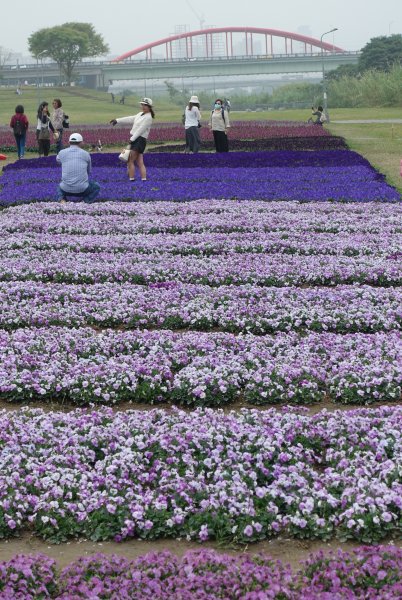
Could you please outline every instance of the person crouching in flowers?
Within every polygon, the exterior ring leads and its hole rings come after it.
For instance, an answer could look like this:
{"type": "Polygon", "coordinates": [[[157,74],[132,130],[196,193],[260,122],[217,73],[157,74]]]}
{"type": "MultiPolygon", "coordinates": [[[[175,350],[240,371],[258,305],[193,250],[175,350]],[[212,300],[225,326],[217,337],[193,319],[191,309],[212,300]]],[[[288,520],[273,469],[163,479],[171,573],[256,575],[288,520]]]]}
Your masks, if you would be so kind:
{"type": "Polygon", "coordinates": [[[152,120],[155,116],[153,108],[153,103],[151,98],[143,98],[140,103],[142,111],[133,116],[124,117],[110,120],[110,122],[114,127],[117,123],[122,124],[128,124],[132,125],[130,132],[130,151],[128,161],[128,173],[130,181],[135,181],[135,165],[137,165],[139,170],[142,181],[146,181],[147,177],[143,157],[149,133],[152,126],[152,120]]]}

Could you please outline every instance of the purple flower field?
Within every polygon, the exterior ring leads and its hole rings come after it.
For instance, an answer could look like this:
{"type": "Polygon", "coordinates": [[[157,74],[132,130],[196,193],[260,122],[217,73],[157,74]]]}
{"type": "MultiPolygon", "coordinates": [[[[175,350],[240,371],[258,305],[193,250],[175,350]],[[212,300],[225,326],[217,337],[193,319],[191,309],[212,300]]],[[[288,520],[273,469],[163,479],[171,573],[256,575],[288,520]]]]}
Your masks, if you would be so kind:
{"type": "Polygon", "coordinates": [[[300,565],[300,570],[296,571],[262,554],[254,556],[245,554],[235,557],[210,551],[187,552],[181,559],[168,552],[150,553],[131,562],[120,556],[96,554],[76,561],[58,573],[55,562],[44,555],[30,556],[18,556],[11,560],[0,564],[0,588],[3,600],[46,598],[61,600],[81,599],[140,600],[153,597],[157,600],[212,600],[234,598],[246,600],[298,600],[303,597],[327,600],[377,600],[381,598],[389,600],[399,600],[402,591],[401,578],[402,554],[398,548],[391,546],[380,546],[374,550],[366,546],[350,553],[344,552],[312,555],[300,565]]]}
{"type": "MultiPolygon", "coordinates": [[[[325,150],[313,152],[287,151],[267,152],[233,152],[223,156],[212,154],[187,155],[155,153],[147,157],[148,181],[128,182],[126,167],[118,161],[117,154],[93,155],[93,178],[101,184],[99,200],[128,201],[136,202],[161,200],[180,201],[202,199],[314,201],[376,201],[387,202],[400,200],[400,193],[385,182],[384,177],[377,172],[359,155],[347,150],[325,150]]],[[[34,201],[50,201],[54,199],[61,172],[53,157],[36,160],[24,160],[7,166],[1,179],[0,205],[6,206],[34,201]]]]}
{"type": "MultiPolygon", "coordinates": [[[[259,123],[251,142],[239,124],[236,141],[240,150],[225,155],[155,152],[147,154],[148,181],[131,183],[116,154],[93,154],[93,177],[101,183],[100,203],[54,202],[60,171],[54,157],[19,161],[6,167],[0,181],[0,462],[0,538],[30,533],[54,543],[82,537],[94,541],[182,539],[243,545],[276,537],[388,544],[344,553],[311,556],[298,573],[266,557],[224,556],[205,550],[178,558],[168,553],[155,553],[134,561],[101,555],[79,559],[60,573],[49,557],[18,557],[0,564],[0,598],[186,599],[243,598],[251,600],[308,598],[344,600],[400,597],[401,550],[391,544],[401,539],[402,379],[402,206],[400,194],[367,161],[324,130],[288,123],[267,127],[259,123]],[[328,411],[328,401],[356,406],[328,411]],[[145,403],[158,405],[158,409],[139,410],[145,403]]],[[[183,129],[166,126],[155,131],[161,140],[173,140],[183,129]]]]}

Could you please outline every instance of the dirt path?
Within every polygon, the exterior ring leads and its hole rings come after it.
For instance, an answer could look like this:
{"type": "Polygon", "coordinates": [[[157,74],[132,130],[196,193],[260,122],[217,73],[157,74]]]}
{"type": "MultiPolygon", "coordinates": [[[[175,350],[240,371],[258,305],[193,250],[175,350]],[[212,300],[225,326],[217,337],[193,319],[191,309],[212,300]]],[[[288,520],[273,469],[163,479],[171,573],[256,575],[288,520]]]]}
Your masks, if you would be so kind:
{"type": "MultiPolygon", "coordinates": [[[[287,403],[278,404],[254,405],[250,403],[239,401],[218,407],[210,407],[215,409],[220,408],[224,413],[235,412],[239,412],[243,409],[266,411],[273,408],[279,410],[284,408],[290,406],[294,409],[306,410],[308,415],[312,416],[324,410],[329,412],[342,411],[350,411],[365,408],[371,408],[373,409],[388,406],[392,407],[401,406],[402,401],[392,402],[376,402],[367,405],[361,404],[347,404],[335,403],[329,400],[325,400],[321,402],[307,405],[299,405],[287,403]]],[[[28,408],[35,409],[39,408],[46,412],[70,412],[80,408],[90,408],[86,406],[75,405],[67,403],[31,401],[31,402],[12,403],[0,399],[0,410],[5,410],[11,413],[16,412],[23,408],[28,408]]],[[[176,408],[188,413],[194,412],[195,407],[191,408],[185,406],[173,405],[168,403],[144,404],[125,402],[112,405],[94,403],[91,408],[97,408],[103,406],[112,408],[114,412],[126,412],[131,410],[143,412],[147,412],[157,409],[162,409],[168,412],[176,408]]]]}
{"type": "MultiPolygon", "coordinates": [[[[179,556],[190,550],[213,549],[219,552],[231,554],[237,554],[244,552],[255,554],[262,552],[291,565],[294,569],[299,566],[299,561],[306,559],[313,552],[317,552],[321,550],[326,553],[339,549],[350,551],[362,544],[355,542],[340,543],[337,539],[330,542],[293,540],[280,538],[244,546],[234,547],[230,546],[226,547],[211,542],[202,544],[168,539],[152,542],[130,540],[122,543],[108,542],[96,543],[84,540],[69,542],[57,545],[51,545],[37,538],[26,535],[21,538],[4,541],[0,545],[0,560],[7,560],[18,554],[33,554],[42,553],[56,560],[58,565],[62,568],[80,557],[98,553],[117,554],[132,559],[150,552],[168,550],[179,556]]],[[[402,542],[398,541],[394,544],[402,548],[402,542]]],[[[385,544],[393,544],[393,540],[386,540],[385,544]]]]}

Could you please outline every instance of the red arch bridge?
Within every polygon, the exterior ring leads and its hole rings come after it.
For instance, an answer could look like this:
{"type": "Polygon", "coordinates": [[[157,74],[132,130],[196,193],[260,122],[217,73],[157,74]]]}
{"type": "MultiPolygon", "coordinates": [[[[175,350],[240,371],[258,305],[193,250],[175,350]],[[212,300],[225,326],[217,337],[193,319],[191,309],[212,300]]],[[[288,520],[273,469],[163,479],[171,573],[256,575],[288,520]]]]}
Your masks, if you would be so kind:
{"type": "Polygon", "coordinates": [[[251,27],[223,27],[192,31],[185,31],[138,47],[116,58],[113,62],[118,62],[138,56],[145,56],[145,60],[151,61],[153,57],[153,50],[157,48],[164,50],[164,59],[172,61],[176,58],[183,58],[192,59],[197,58],[234,57],[239,55],[249,57],[256,55],[264,55],[270,58],[278,55],[311,54],[319,52],[344,53],[343,49],[327,42],[299,34],[280,30],[251,27]],[[239,42],[235,39],[239,33],[241,37],[239,42]]]}
{"type": "Polygon", "coordinates": [[[322,72],[324,61],[326,70],[332,70],[343,64],[357,64],[359,53],[347,51],[331,43],[295,33],[278,30],[253,27],[222,27],[182,32],[138,47],[118,57],[103,69],[103,76],[109,80],[126,79],[159,79],[187,77],[204,77],[223,76],[322,72]]]}
{"type": "MultiPolygon", "coordinates": [[[[349,52],[331,43],[295,33],[278,30],[253,27],[222,27],[183,32],[138,47],[110,61],[83,62],[76,66],[86,86],[91,87],[105,87],[109,82],[117,80],[133,80],[210,77],[315,73],[332,70],[343,64],[357,64],[360,52],[349,52]]],[[[39,81],[43,77],[46,82],[59,81],[59,69],[57,64],[47,63],[43,64],[23,65],[24,69],[8,66],[3,66],[3,77],[10,82],[28,79],[34,81],[39,81]]]]}

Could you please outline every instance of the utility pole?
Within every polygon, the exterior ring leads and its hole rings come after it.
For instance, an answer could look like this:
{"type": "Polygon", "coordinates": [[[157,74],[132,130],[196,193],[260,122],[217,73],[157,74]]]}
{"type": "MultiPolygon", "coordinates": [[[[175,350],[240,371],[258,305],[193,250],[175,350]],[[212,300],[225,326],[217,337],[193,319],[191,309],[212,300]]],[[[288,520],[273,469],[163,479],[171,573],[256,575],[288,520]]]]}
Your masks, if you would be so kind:
{"type": "Polygon", "coordinates": [[[338,28],[334,28],[322,34],[320,39],[321,43],[321,53],[322,69],[322,73],[323,99],[323,103],[324,113],[328,123],[329,121],[328,107],[327,92],[326,78],[325,72],[324,55],[323,46],[322,48],[323,37],[338,30],[338,28]]]}

